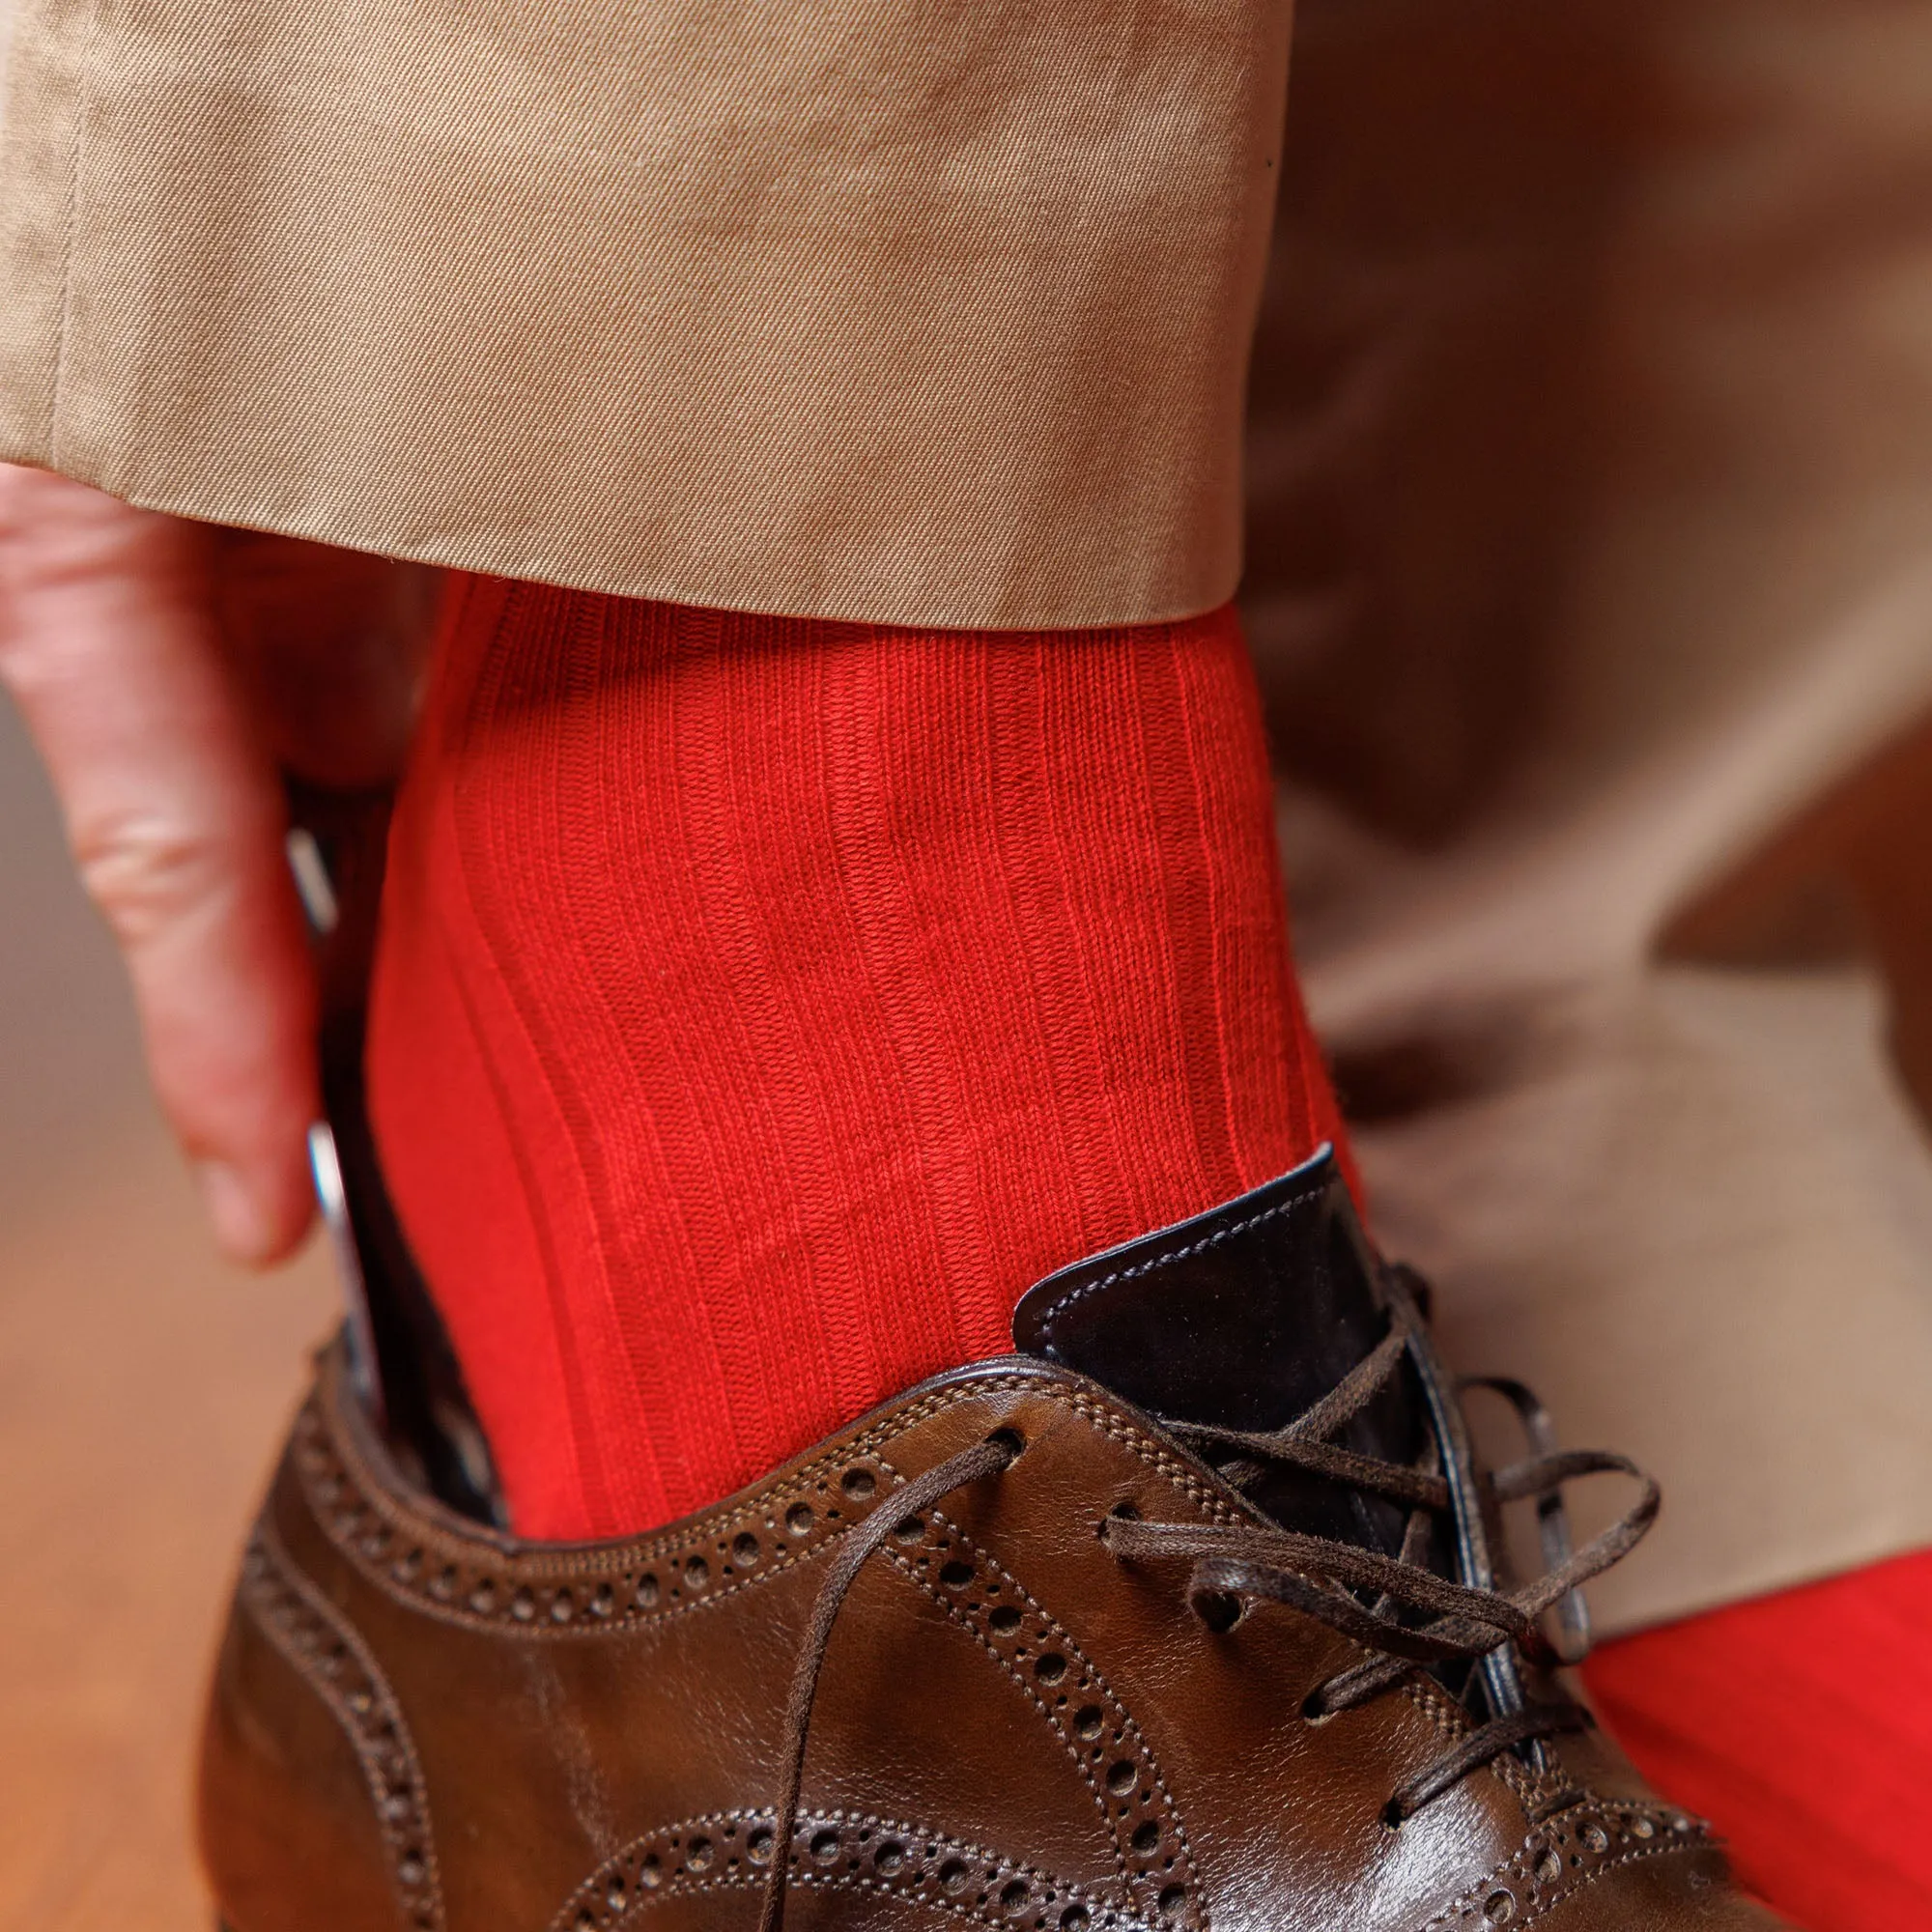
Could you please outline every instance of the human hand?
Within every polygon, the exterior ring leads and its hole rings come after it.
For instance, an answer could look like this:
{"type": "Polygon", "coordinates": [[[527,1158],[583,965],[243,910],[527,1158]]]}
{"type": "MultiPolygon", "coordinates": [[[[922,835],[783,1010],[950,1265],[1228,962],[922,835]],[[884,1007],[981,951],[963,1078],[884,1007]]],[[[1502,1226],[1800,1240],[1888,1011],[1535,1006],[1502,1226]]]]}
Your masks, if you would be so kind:
{"type": "Polygon", "coordinates": [[[313,975],[284,855],[285,815],[278,765],[322,784],[359,787],[392,777],[405,750],[438,573],[325,546],[242,532],[141,510],[63,477],[0,464],[0,679],[18,704],[55,782],[79,875],[113,930],[131,977],[150,1070],[164,1111],[195,1169],[220,1245],[235,1260],[265,1265],[291,1250],[311,1217],[304,1134],[316,1112],[313,975]]]}

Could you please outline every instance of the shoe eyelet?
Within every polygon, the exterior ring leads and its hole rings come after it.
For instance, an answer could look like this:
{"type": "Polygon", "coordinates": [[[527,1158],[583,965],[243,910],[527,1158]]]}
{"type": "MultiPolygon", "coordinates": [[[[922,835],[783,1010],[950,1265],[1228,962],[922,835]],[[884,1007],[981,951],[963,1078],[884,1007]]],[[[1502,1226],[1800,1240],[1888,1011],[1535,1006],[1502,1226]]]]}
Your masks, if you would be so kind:
{"type": "Polygon", "coordinates": [[[1218,1635],[1232,1633],[1242,1620],[1247,1608],[1242,1600],[1232,1592],[1207,1591],[1189,1597],[1189,1606],[1200,1621],[1208,1631],[1218,1635]]]}
{"type": "Polygon", "coordinates": [[[1003,1427],[990,1433],[986,1439],[988,1443],[1005,1450],[1010,1459],[1017,1459],[1025,1450],[1027,1446],[1024,1436],[1018,1430],[1010,1427],[1003,1427]]]}
{"type": "Polygon", "coordinates": [[[1312,1727],[1320,1727],[1330,1721],[1338,1713],[1328,1708],[1322,1698],[1322,1689],[1319,1687],[1305,1697],[1299,1710],[1303,1722],[1312,1727]]]}

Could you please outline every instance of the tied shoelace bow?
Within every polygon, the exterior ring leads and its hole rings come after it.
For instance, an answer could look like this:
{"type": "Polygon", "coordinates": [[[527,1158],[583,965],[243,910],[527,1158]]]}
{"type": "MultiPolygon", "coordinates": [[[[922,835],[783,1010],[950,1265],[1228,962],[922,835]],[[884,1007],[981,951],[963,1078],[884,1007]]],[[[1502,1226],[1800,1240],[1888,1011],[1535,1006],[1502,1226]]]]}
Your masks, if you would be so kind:
{"type": "MultiPolygon", "coordinates": [[[[1606,1451],[1557,1451],[1546,1413],[1521,1383],[1474,1378],[1461,1385],[1499,1393],[1519,1411],[1532,1454],[1480,1480],[1485,1502],[1536,1500],[1547,1569],[1531,1582],[1510,1591],[1455,1582],[1424,1565],[1434,1521],[1458,1504],[1433,1439],[1415,1464],[1392,1463],[1329,1441],[1387,1384],[1421,1327],[1414,1302],[1399,1273],[1391,1282],[1389,1333],[1326,1395],[1278,1431],[1246,1432],[1169,1421],[1163,1426],[1205,1458],[1221,1455],[1220,1474],[1244,1492],[1274,1464],[1321,1476],[1409,1509],[1399,1554],[1392,1556],[1348,1542],[1253,1523],[1159,1522],[1116,1513],[1100,1523],[1101,1538],[1122,1562],[1192,1561],[1185,1600],[1209,1630],[1228,1631],[1251,1603],[1273,1603],[1316,1619],[1378,1654],[1323,1681],[1304,1700],[1304,1717],[1317,1722],[1372,1701],[1431,1665],[1482,1662],[1511,1646],[1538,1663],[1576,1662],[1589,1647],[1580,1585],[1626,1555],[1656,1519],[1661,1498],[1657,1484],[1629,1459],[1606,1451]],[[1605,1472],[1631,1476],[1641,1488],[1633,1508],[1581,1548],[1573,1549],[1560,1492],[1569,1481],[1605,1472]],[[1542,1620],[1553,1611],[1560,1636],[1546,1635],[1542,1620]]],[[[771,1840],[760,1932],[781,1932],[812,1705],[832,1631],[857,1574],[901,1525],[954,1492],[1005,1470],[1023,1450],[1018,1435],[1004,1430],[902,1486],[845,1538],[818,1591],[787,1703],[781,1746],[783,1776],[771,1840]]],[[[1591,1726],[1588,1709],[1569,1699],[1523,1701],[1475,1726],[1394,1792],[1382,1815],[1393,1829],[1476,1770],[1521,1745],[1591,1726]]]]}

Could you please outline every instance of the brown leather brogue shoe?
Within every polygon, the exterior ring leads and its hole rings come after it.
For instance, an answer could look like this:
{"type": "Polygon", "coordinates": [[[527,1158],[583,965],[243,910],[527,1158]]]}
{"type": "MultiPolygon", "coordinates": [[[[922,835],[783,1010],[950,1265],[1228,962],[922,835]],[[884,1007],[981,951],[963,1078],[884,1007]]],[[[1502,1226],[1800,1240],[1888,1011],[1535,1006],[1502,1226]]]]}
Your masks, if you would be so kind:
{"type": "Polygon", "coordinates": [[[327,1354],[246,1554],[213,1690],[201,1784],[205,1857],[233,1932],[931,1932],[961,1924],[1028,1932],[1482,1932],[1547,1922],[1553,1932],[1766,1932],[1775,1921],[1735,1894],[1707,1828],[1648,1792],[1564,1688],[1554,1662],[1582,1639],[1577,1583],[1630,1547],[1656,1505],[1648,1485],[1613,1530],[1572,1551],[1555,1495],[1568,1479],[1630,1466],[1615,1457],[1555,1452],[1522,1391],[1532,1440],[1523,1461],[1484,1475],[1424,1330],[1413,1283],[1369,1255],[1325,1159],[1210,1214],[1050,1278],[1020,1305],[1016,1354],[925,1383],[715,1509],[640,1539],[583,1547],[519,1543],[415,1492],[352,1394],[340,1348],[327,1354]],[[1500,1574],[1497,1519],[1512,1499],[1541,1508],[1548,1574],[1526,1584],[1500,1574]]]}

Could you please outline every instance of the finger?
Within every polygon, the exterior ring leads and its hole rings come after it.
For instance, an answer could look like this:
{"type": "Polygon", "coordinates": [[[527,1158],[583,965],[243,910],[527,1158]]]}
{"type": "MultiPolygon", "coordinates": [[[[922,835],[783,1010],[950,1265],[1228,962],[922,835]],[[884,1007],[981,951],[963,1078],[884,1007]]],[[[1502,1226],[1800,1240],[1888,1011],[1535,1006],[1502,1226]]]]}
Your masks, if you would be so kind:
{"type": "Polygon", "coordinates": [[[194,525],[137,511],[65,480],[16,471],[0,476],[0,675],[14,694],[53,777],[81,875],[119,941],[132,978],[152,1074],[164,1110],[196,1167],[219,1240],[234,1258],[258,1264],[281,1256],[298,1240],[310,1215],[303,1135],[315,1109],[312,1051],[313,987],[300,923],[282,859],[283,811],[277,781],[221,657],[208,589],[205,534],[194,525]]]}

